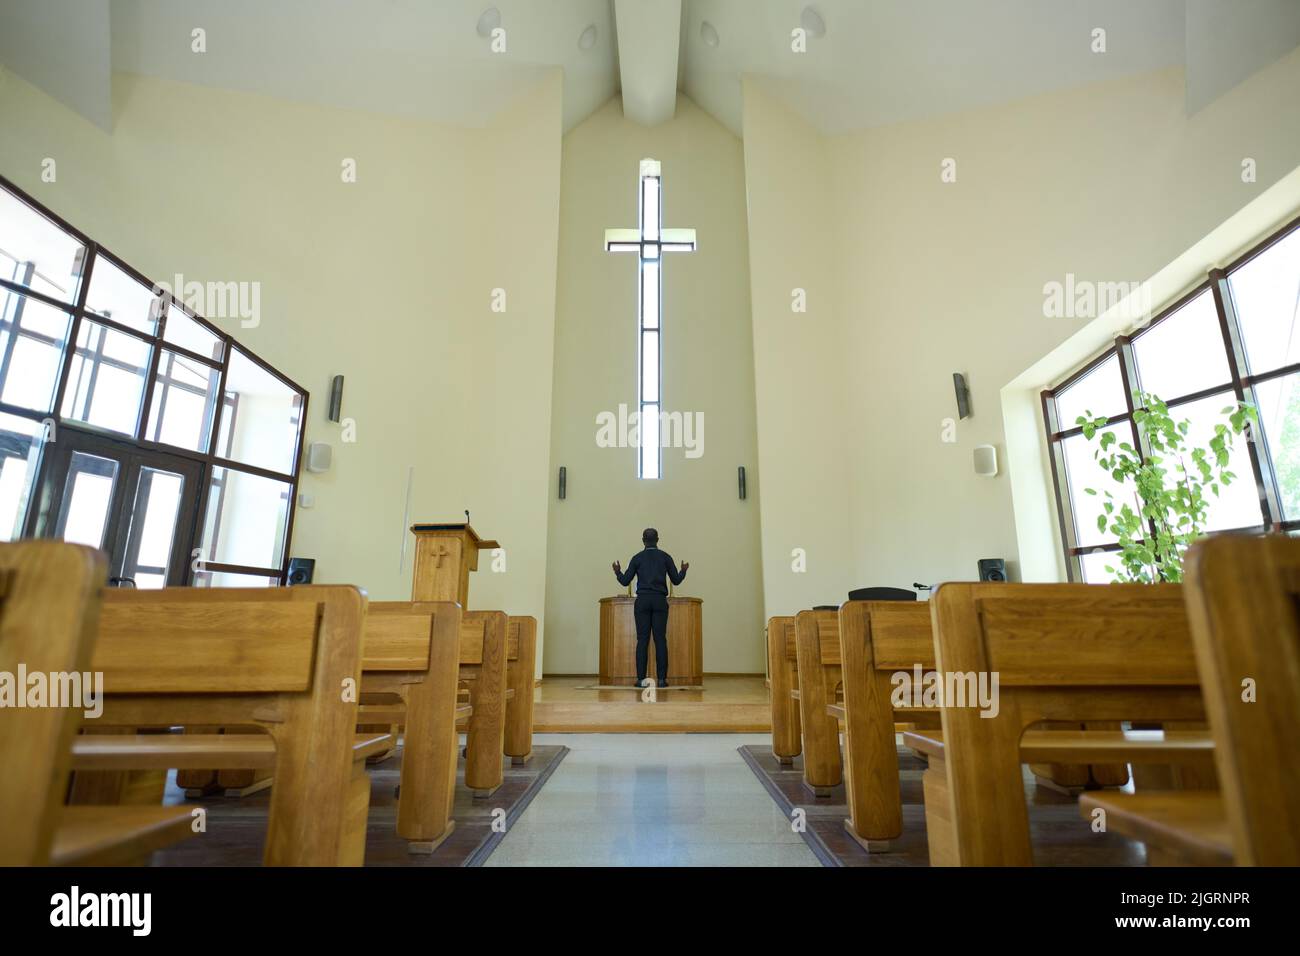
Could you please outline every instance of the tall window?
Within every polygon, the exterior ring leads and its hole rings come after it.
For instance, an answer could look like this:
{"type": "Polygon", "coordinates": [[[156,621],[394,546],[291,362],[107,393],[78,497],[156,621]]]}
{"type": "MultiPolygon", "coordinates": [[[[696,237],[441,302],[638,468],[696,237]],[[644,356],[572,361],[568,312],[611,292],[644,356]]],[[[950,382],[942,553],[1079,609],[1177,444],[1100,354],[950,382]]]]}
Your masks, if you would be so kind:
{"type": "Polygon", "coordinates": [[[696,247],[695,229],[662,227],[662,180],[660,162],[645,158],[640,164],[638,228],[632,229],[606,229],[605,251],[618,252],[635,252],[638,256],[638,336],[637,345],[638,393],[638,477],[657,480],[662,474],[660,413],[662,408],[662,258],[665,252],[693,252],[696,247]]]}
{"type": "Polygon", "coordinates": [[[110,555],[110,572],[144,588],[174,584],[278,584],[284,579],[299,467],[307,393],[208,322],[189,303],[164,290],[0,178],[0,540],[38,536],[60,537],[100,547],[110,555]]]}
{"type": "Polygon", "coordinates": [[[1076,421],[1086,411],[1109,418],[1106,429],[1140,450],[1143,446],[1133,418],[1135,390],[1160,396],[1176,419],[1191,421],[1190,442],[1205,446],[1224,408],[1243,400],[1259,409],[1259,427],[1234,446],[1229,468],[1238,478],[1210,503],[1207,531],[1265,529],[1300,530],[1300,311],[1300,224],[1297,220],[1222,270],[1211,270],[1205,282],[1132,335],[1118,337],[1112,348],[1042,396],[1069,579],[1105,583],[1119,546],[1110,531],[1097,529],[1103,497],[1084,490],[1121,492],[1094,460],[1095,443],[1087,441],[1076,421]]]}

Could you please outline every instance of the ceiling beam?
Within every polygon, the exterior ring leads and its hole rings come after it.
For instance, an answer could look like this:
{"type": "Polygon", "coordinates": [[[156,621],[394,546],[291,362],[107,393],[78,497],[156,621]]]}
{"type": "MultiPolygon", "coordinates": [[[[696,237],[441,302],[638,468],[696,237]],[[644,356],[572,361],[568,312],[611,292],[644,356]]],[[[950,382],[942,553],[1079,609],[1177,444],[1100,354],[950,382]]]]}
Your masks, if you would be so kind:
{"type": "Polygon", "coordinates": [[[655,126],[672,118],[675,112],[678,78],[678,62],[681,32],[681,0],[615,0],[620,75],[624,116],[644,126],[655,126]]]}

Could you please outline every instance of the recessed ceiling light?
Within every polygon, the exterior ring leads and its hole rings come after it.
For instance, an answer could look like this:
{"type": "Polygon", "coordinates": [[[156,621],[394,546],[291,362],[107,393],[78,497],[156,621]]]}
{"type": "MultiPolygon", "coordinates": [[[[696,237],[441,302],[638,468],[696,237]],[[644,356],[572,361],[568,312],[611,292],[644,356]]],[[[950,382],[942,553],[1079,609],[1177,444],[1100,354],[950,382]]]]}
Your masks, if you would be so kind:
{"type": "Polygon", "coordinates": [[[708,21],[702,21],[700,29],[700,35],[702,40],[707,46],[715,48],[719,46],[720,41],[720,37],[716,28],[708,21]]]}
{"type": "Polygon", "coordinates": [[[801,25],[808,35],[817,38],[824,37],[826,32],[826,23],[822,16],[811,6],[806,6],[802,10],[800,19],[801,25]]]}
{"type": "Polygon", "coordinates": [[[499,9],[495,7],[490,7],[483,12],[477,21],[476,31],[480,37],[487,38],[491,37],[493,31],[499,27],[501,22],[501,15],[499,9]]]}
{"type": "Polygon", "coordinates": [[[594,24],[589,24],[584,30],[580,36],[578,43],[579,47],[584,50],[590,50],[595,46],[598,38],[598,27],[594,24]]]}

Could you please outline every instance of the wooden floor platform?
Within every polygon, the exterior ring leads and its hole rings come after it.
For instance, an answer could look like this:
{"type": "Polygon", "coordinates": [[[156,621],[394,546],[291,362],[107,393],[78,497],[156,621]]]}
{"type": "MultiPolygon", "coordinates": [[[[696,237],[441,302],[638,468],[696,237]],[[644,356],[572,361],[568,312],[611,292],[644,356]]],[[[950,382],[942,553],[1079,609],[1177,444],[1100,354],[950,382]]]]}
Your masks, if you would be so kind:
{"type": "MultiPolygon", "coordinates": [[[[843,822],[847,815],[843,785],[835,788],[829,798],[815,799],[802,783],[802,758],[796,758],[792,767],[781,767],[767,745],[746,745],[737,750],[787,817],[793,819],[794,808],[802,808],[807,816],[803,839],[826,867],[905,867],[929,865],[921,778],[926,764],[900,745],[899,758],[903,822],[903,835],[882,851],[867,853],[844,829],[843,822]]],[[[1026,766],[1024,774],[1035,860],[1038,866],[1110,866],[1143,865],[1146,861],[1144,846],[1114,833],[1096,834],[1080,816],[1075,799],[1037,785],[1026,766]]]]}
{"type": "MultiPolygon", "coordinates": [[[[406,842],[395,833],[397,804],[395,792],[399,779],[402,754],[401,746],[393,757],[366,770],[372,781],[366,845],[366,866],[460,867],[481,865],[506,834],[492,828],[493,821],[501,816],[494,811],[503,810],[507,832],[569,751],[566,746],[536,745],[526,765],[514,768],[508,758],[504,758],[504,784],[489,798],[477,801],[463,785],[464,760],[460,767],[454,808],[455,830],[433,854],[410,855],[406,842]]],[[[152,866],[255,866],[260,864],[270,791],[236,799],[217,796],[189,801],[169,778],[166,802],[207,808],[207,832],[153,855],[152,866]]]]}
{"type": "Polygon", "coordinates": [[[536,732],[569,733],[771,733],[771,720],[767,689],[762,675],[705,675],[702,688],[674,688],[658,694],[656,702],[644,702],[636,688],[599,689],[597,675],[546,676],[535,692],[534,727],[536,732]]]}

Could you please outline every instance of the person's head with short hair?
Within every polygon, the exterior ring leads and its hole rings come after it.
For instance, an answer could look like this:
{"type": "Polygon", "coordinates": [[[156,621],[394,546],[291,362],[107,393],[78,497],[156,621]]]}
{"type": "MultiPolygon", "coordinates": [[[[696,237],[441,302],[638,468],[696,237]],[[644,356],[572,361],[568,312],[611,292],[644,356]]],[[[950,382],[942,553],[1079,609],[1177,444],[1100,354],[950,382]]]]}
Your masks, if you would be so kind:
{"type": "Polygon", "coordinates": [[[657,530],[653,528],[647,528],[643,531],[642,538],[644,547],[657,547],[659,536],[657,530]]]}

